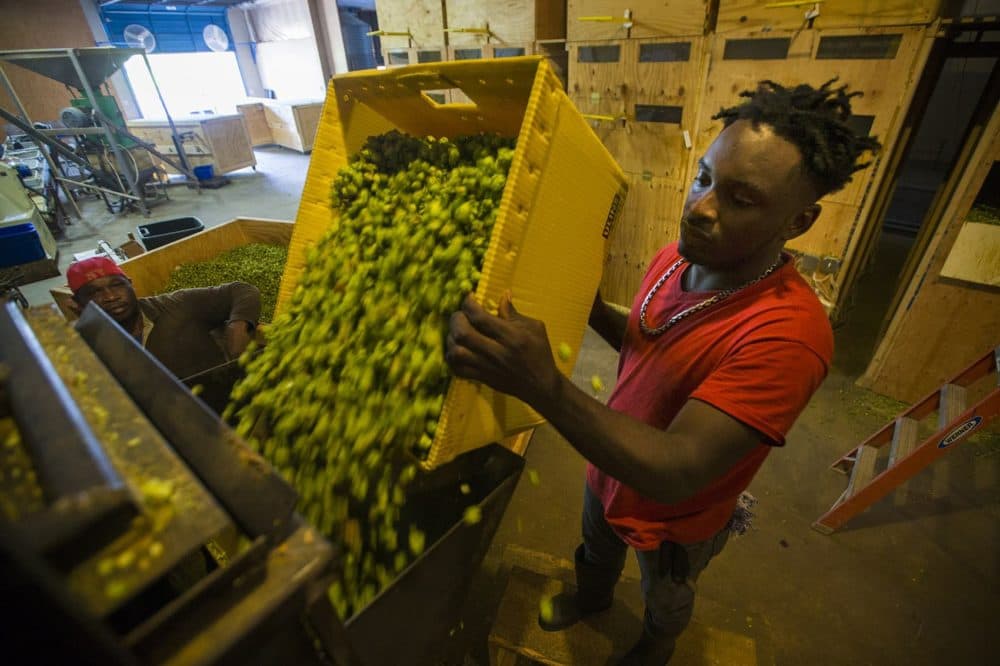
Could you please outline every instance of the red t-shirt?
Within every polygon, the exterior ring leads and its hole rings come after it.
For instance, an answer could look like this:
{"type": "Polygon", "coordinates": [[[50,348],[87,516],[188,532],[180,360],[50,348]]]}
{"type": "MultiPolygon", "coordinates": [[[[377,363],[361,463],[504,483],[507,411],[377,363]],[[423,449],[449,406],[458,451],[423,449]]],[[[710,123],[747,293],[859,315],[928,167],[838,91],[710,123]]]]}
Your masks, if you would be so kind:
{"type": "MultiPolygon", "coordinates": [[[[772,447],[784,445],[784,437],[825,377],[834,350],[830,323],[814,292],[801,277],[790,260],[764,280],[679,322],[656,338],[639,331],[639,311],[647,292],[679,257],[675,243],[663,248],[652,262],[632,306],[620,355],[617,384],[608,402],[610,407],[657,428],[666,429],[688,399],[697,399],[711,405],[762,433],[761,444],[727,472],[689,499],[668,505],[648,499],[590,464],[587,473],[588,486],[603,503],[606,520],[624,541],[638,550],[654,549],[664,540],[690,544],[710,538],[727,524],[741,491],[745,490],[772,447]]],[[[647,309],[647,322],[652,328],[664,324],[670,317],[710,296],[712,292],[684,292],[681,277],[690,264],[685,263],[661,286],[647,309]]]]}

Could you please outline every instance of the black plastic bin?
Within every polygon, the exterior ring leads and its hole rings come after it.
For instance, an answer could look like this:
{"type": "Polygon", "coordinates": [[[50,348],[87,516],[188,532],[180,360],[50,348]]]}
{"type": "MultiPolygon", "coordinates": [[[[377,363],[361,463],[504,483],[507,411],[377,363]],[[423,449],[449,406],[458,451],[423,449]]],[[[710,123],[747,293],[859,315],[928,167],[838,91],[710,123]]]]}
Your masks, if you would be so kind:
{"type": "Polygon", "coordinates": [[[147,251],[153,250],[167,244],[184,238],[204,230],[204,224],[196,217],[183,217],[137,226],[137,236],[147,251]]]}

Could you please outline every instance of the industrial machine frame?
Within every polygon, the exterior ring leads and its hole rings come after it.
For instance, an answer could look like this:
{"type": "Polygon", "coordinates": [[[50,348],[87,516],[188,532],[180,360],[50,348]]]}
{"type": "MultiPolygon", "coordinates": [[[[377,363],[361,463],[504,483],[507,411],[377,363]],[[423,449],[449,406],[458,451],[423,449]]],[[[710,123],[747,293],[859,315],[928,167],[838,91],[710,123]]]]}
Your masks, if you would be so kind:
{"type": "Polygon", "coordinates": [[[275,471],[99,308],[90,304],[72,327],[53,310],[20,311],[12,302],[0,307],[0,363],[10,371],[0,376],[0,419],[15,422],[20,446],[4,434],[0,488],[0,588],[5,598],[19,599],[19,609],[4,624],[7,654],[11,660],[115,664],[176,664],[273,663],[367,665],[394,663],[437,663],[456,625],[476,567],[485,555],[525,464],[522,457],[497,445],[479,448],[417,479],[409,491],[402,521],[418,522],[428,535],[428,548],[366,607],[350,618],[337,618],[326,592],[337,574],[339,550],[294,512],[296,493],[275,471]],[[167,580],[202,550],[203,543],[219,565],[184,586],[164,589],[167,580]],[[27,507],[19,490],[29,475],[24,464],[9,464],[14,449],[26,455],[39,490],[36,504],[27,507]],[[150,499],[147,484],[171,484],[170,519],[155,528],[162,503],[150,499]],[[212,544],[235,527],[242,545],[217,556],[212,544]],[[157,557],[134,554],[149,532],[159,541],[157,557]],[[472,526],[462,521],[463,511],[470,503],[480,506],[482,519],[472,526]]]}
{"type": "Polygon", "coordinates": [[[0,106],[0,117],[13,124],[50,150],[42,150],[55,178],[78,215],[80,211],[68,185],[92,190],[104,196],[109,193],[134,203],[145,216],[149,214],[146,192],[120,145],[121,137],[126,137],[176,168],[197,185],[198,180],[187,162],[176,127],[163,98],[144,49],[134,48],[93,47],[89,48],[41,49],[0,51],[0,81],[16,107],[17,115],[0,106]],[[101,113],[96,90],[130,58],[137,55],[141,55],[148,71],[169,125],[177,152],[177,164],[169,157],[157,152],[153,147],[114,124],[105,114],[101,113]],[[81,92],[94,111],[95,128],[83,128],[43,130],[36,128],[16,92],[2,65],[8,61],[81,92]],[[118,174],[125,177],[124,192],[114,192],[98,185],[69,179],[58,166],[50,152],[56,152],[61,156],[90,170],[92,166],[80,158],[55,137],[60,134],[99,135],[106,141],[114,156],[118,174]]]}

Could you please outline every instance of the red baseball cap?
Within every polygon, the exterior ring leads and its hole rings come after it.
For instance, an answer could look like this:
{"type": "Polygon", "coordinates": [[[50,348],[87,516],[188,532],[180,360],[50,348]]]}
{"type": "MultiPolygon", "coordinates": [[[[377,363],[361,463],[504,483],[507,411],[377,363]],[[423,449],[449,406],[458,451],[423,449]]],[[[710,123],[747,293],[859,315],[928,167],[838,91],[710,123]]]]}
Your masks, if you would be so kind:
{"type": "Polygon", "coordinates": [[[91,281],[107,276],[118,275],[127,278],[127,276],[113,260],[103,256],[97,256],[75,262],[68,267],[66,274],[68,285],[74,294],[91,281]]]}

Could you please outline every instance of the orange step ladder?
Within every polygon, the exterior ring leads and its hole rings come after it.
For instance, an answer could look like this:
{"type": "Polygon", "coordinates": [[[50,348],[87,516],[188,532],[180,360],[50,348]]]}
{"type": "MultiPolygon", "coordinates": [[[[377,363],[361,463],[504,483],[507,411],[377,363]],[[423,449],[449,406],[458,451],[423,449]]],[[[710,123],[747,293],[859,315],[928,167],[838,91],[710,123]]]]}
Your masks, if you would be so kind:
{"type": "Polygon", "coordinates": [[[813,528],[824,534],[830,534],[952,449],[975,432],[987,426],[1000,412],[1000,346],[983,356],[953,378],[899,415],[891,422],[835,462],[831,469],[850,475],[847,488],[830,509],[813,523],[813,528]],[[992,373],[997,373],[998,385],[974,406],[967,408],[967,386],[992,373]],[[918,423],[934,411],[938,411],[938,431],[918,443],[918,423]],[[888,463],[884,470],[877,472],[879,448],[890,443],[888,463]]]}

